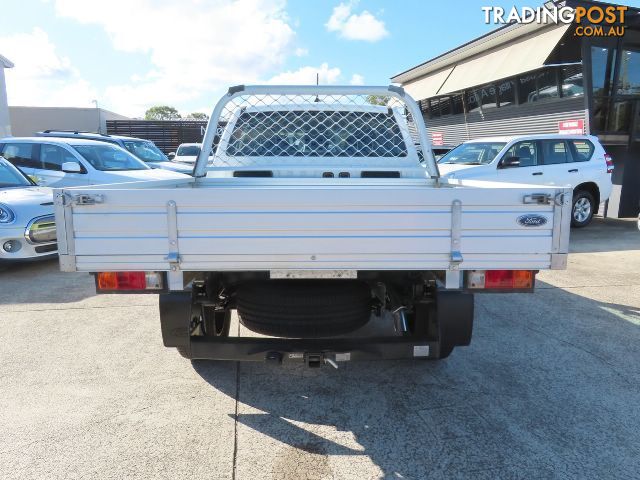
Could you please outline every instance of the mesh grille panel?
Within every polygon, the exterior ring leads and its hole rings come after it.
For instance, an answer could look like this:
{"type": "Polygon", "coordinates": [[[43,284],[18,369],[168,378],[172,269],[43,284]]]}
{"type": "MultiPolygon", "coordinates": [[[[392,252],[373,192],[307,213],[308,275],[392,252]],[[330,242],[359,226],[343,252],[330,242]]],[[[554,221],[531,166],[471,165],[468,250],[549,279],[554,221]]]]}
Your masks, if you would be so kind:
{"type": "Polygon", "coordinates": [[[308,157],[398,157],[407,155],[407,149],[396,118],[390,110],[379,112],[297,110],[295,105],[290,110],[262,112],[258,111],[244,111],[235,124],[225,153],[230,156],[285,156],[308,157]]]}
{"type": "MultiPolygon", "coordinates": [[[[223,132],[212,167],[251,165],[254,157],[270,157],[315,158],[386,158],[423,160],[423,147],[419,140],[418,129],[402,97],[392,94],[387,95],[322,93],[330,88],[319,87],[314,93],[270,94],[250,93],[253,87],[248,87],[247,92],[230,96],[222,106],[217,122],[216,131],[223,132]]],[[[293,91],[284,87],[254,87],[263,92],[267,89],[293,91]]],[[[300,87],[302,92],[310,88],[300,87]]]]}

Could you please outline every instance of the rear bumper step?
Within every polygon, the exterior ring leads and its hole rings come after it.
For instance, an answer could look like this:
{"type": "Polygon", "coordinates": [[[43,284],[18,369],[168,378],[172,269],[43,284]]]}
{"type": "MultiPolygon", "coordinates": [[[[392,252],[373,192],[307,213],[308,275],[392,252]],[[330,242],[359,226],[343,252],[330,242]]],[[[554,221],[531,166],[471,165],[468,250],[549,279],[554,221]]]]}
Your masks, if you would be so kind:
{"type": "Polygon", "coordinates": [[[293,363],[323,363],[328,359],[338,363],[346,361],[361,360],[422,358],[437,359],[440,353],[440,345],[439,341],[423,340],[413,337],[383,337],[306,339],[256,338],[240,337],[220,338],[190,337],[189,352],[192,359],[226,360],[241,361],[261,361],[293,363]]]}

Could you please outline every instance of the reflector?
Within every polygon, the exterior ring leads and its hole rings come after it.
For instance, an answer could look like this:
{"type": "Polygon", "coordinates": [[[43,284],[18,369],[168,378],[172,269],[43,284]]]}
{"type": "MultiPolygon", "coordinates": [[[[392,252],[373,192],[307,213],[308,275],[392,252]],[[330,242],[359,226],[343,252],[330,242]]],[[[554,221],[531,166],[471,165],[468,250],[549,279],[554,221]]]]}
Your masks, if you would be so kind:
{"type": "Polygon", "coordinates": [[[490,270],[485,272],[485,288],[512,288],[513,278],[513,271],[507,270],[490,270]]]}
{"type": "Polygon", "coordinates": [[[499,290],[520,289],[530,289],[533,287],[534,275],[532,271],[526,270],[488,270],[486,271],[472,271],[468,273],[467,282],[467,287],[471,289],[499,290]]]}
{"type": "Polygon", "coordinates": [[[513,272],[513,288],[518,289],[523,289],[532,288],[533,284],[533,273],[527,270],[523,271],[517,270],[513,272]]]}
{"type": "Polygon", "coordinates": [[[97,274],[97,284],[99,290],[146,290],[146,276],[145,272],[101,272],[97,274]]]}

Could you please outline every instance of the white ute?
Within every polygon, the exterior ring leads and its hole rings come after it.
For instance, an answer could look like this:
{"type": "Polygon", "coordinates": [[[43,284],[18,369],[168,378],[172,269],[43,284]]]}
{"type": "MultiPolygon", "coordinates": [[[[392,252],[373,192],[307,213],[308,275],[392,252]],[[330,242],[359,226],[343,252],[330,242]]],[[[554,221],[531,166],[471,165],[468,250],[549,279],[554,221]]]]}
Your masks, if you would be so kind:
{"type": "Polygon", "coordinates": [[[399,87],[333,86],[240,86],[231,88],[214,107],[192,178],[54,190],[61,269],[65,271],[95,272],[98,293],[160,293],[160,318],[164,344],[190,359],[205,359],[304,362],[311,367],[351,360],[381,358],[446,358],[455,347],[470,344],[473,320],[473,294],[484,292],[533,292],[537,270],[566,268],[571,215],[571,187],[440,179],[418,104],[399,87]],[[261,336],[231,335],[230,324],[235,309],[244,331],[258,332],[261,336]],[[207,160],[217,132],[222,132],[212,163],[207,160]]]}

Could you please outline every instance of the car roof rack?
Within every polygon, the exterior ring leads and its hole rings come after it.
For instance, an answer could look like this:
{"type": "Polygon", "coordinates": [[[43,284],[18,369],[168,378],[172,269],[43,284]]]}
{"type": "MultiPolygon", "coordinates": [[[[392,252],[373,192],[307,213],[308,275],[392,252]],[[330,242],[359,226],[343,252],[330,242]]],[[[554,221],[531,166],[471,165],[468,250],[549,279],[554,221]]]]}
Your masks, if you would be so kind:
{"type": "Polygon", "coordinates": [[[101,136],[106,137],[111,137],[111,135],[106,134],[99,132],[90,131],[74,130],[65,130],[52,129],[48,129],[37,133],[40,134],[42,133],[45,134],[60,133],[80,135],[84,135],[88,134],[101,136]]]}

